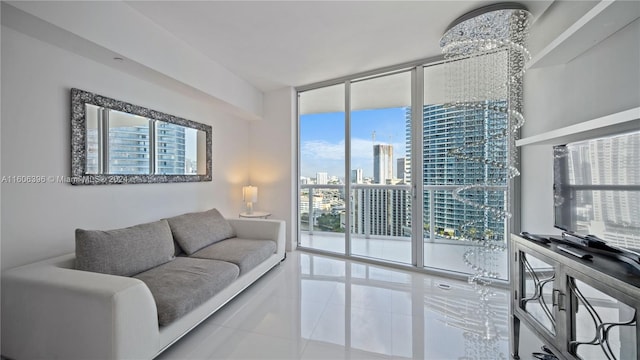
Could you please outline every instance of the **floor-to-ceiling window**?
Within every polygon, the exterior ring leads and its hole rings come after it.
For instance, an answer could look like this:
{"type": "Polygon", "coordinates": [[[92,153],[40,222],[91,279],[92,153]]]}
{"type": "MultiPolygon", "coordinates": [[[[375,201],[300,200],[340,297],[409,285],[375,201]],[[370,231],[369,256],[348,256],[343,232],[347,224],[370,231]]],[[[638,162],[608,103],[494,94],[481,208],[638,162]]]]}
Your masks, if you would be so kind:
{"type": "Polygon", "coordinates": [[[345,84],[338,84],[299,93],[299,157],[300,161],[299,176],[299,211],[298,215],[300,232],[299,245],[315,249],[345,254],[345,161],[346,157],[345,146],[345,84]]]}
{"type": "Polygon", "coordinates": [[[350,165],[351,172],[350,185],[350,226],[351,254],[407,264],[412,264],[411,220],[412,198],[411,200],[410,169],[406,164],[408,151],[406,147],[407,123],[406,114],[411,105],[411,71],[402,71],[398,73],[381,75],[352,82],[350,88],[350,165]]]}
{"type": "MultiPolygon", "coordinates": [[[[508,121],[506,113],[492,110],[494,106],[505,106],[504,93],[491,93],[482,89],[473,91],[478,94],[463,106],[452,104],[450,84],[443,83],[442,79],[450,79],[455,76],[451,72],[468,72],[475,63],[467,64],[462,60],[457,63],[448,63],[444,66],[425,66],[424,71],[424,98],[421,117],[422,125],[421,149],[424,221],[424,265],[428,267],[465,273],[472,272],[473,267],[498,273],[500,278],[507,279],[507,253],[493,253],[480,248],[470,240],[478,237],[506,239],[507,224],[503,217],[491,216],[491,208],[504,209],[508,201],[506,169],[495,164],[507,162],[507,141],[504,135],[507,131],[508,121]],[[484,187],[480,190],[466,191],[465,198],[482,207],[474,206],[454,198],[453,192],[461,186],[489,183],[493,188],[484,187]]],[[[460,85],[472,88],[487,86],[488,79],[475,79],[471,81],[460,75],[460,85]]],[[[505,52],[480,55],[490,61],[506,61],[505,52]]],[[[507,79],[498,79],[501,73],[494,73],[491,82],[506,84],[507,79]]]]}
{"type": "MultiPolygon", "coordinates": [[[[484,222],[476,227],[484,233],[489,228],[502,233],[506,232],[505,221],[499,219],[486,221],[477,208],[454,199],[451,194],[456,187],[484,179],[491,170],[478,163],[461,161],[451,156],[451,151],[488,135],[502,131],[499,118],[480,107],[463,111],[445,104],[443,72],[443,63],[423,64],[378,74],[342,79],[328,85],[311,86],[299,89],[299,147],[300,247],[383,261],[462,273],[473,273],[467,253],[476,245],[461,238],[460,225],[474,221],[484,222]]],[[[467,195],[487,205],[503,206],[507,198],[506,183],[497,191],[480,191],[476,194],[467,195]]],[[[506,253],[490,260],[498,263],[503,279],[507,276],[506,253]]],[[[500,99],[476,99],[480,104],[496,104],[500,99]]],[[[496,145],[491,143],[493,161],[496,155],[496,145]]],[[[471,155],[485,155],[480,148],[471,155]]]]}

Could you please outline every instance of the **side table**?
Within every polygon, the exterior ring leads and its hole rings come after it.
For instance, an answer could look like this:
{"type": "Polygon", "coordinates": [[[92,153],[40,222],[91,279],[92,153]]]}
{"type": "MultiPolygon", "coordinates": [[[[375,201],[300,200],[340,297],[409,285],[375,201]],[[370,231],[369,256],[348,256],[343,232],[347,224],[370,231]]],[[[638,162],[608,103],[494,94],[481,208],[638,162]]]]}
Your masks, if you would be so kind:
{"type": "Polygon", "coordinates": [[[267,219],[270,215],[271,217],[271,213],[262,211],[253,211],[252,213],[242,212],[239,215],[240,218],[252,218],[257,219],[261,218],[262,219],[267,219]]]}

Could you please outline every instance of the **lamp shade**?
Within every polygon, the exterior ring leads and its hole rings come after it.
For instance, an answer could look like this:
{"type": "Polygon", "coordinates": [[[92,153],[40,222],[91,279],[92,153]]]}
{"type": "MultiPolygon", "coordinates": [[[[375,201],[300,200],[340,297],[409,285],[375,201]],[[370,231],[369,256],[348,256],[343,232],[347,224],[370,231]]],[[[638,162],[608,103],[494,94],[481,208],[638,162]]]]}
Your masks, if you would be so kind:
{"type": "Polygon", "coordinates": [[[258,192],[258,188],[254,186],[244,186],[243,189],[243,200],[246,202],[257,202],[258,192]]]}

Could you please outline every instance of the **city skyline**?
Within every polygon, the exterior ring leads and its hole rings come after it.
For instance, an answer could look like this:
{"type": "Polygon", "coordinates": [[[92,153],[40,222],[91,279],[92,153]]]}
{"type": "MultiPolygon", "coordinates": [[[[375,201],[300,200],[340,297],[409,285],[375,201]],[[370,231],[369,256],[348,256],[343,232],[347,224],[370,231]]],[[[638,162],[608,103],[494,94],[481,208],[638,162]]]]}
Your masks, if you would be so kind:
{"type": "MultiPolygon", "coordinates": [[[[477,145],[468,142],[470,133],[475,138],[483,138],[503,130],[506,122],[502,113],[487,113],[481,110],[461,110],[440,105],[425,105],[423,109],[422,154],[423,162],[417,169],[423,173],[423,181],[426,186],[445,186],[494,181],[505,177],[503,168],[493,168],[482,162],[461,161],[450,154],[450,150],[465,146],[465,152],[477,158],[505,159],[506,155],[506,142],[500,137],[491,139],[489,146],[477,145]]],[[[423,195],[421,203],[424,211],[423,225],[426,230],[425,236],[433,235],[453,238],[457,238],[487,233],[496,240],[505,239],[505,224],[503,219],[490,217],[481,209],[468,205],[452,196],[451,189],[431,189],[423,195]],[[464,235],[468,229],[471,235],[464,235]]],[[[367,188],[354,188],[351,194],[351,203],[352,231],[356,233],[392,236],[403,236],[411,226],[410,194],[406,188],[367,188]]],[[[393,109],[402,111],[402,124],[405,134],[402,156],[397,156],[390,146],[373,143],[367,146],[368,159],[378,173],[363,177],[362,184],[375,184],[395,186],[409,183],[404,181],[411,172],[411,156],[404,150],[411,147],[411,112],[409,107],[393,109]],[[398,174],[398,164],[404,168],[402,174],[398,174]]],[[[330,217],[345,212],[344,194],[338,189],[318,189],[312,192],[303,188],[301,195],[301,208],[317,210],[313,218],[325,213],[324,222],[329,221],[330,217]]],[[[468,192],[465,197],[472,198],[474,202],[500,209],[504,207],[507,188],[505,183],[503,189],[468,192]]],[[[351,171],[352,178],[360,178],[358,168],[353,165],[351,171]]],[[[328,184],[335,183],[336,177],[327,175],[328,184]]],[[[335,222],[331,226],[334,232],[341,230],[335,222]]],[[[314,183],[303,178],[304,184],[314,183]]],[[[346,179],[336,182],[344,184],[346,179]]]]}
{"type": "MultiPolygon", "coordinates": [[[[395,165],[398,158],[406,157],[406,143],[405,139],[406,119],[406,107],[355,111],[351,112],[351,170],[362,169],[364,178],[373,178],[373,145],[392,145],[394,149],[393,165],[395,165]],[[375,139],[371,138],[375,132],[375,139]]],[[[300,148],[301,164],[300,175],[309,178],[314,178],[317,172],[327,172],[330,178],[335,176],[344,180],[345,176],[344,161],[345,146],[344,125],[345,114],[342,112],[326,113],[302,115],[300,119],[300,148]]]]}
{"type": "MultiPolygon", "coordinates": [[[[401,182],[408,183],[407,170],[407,157],[397,157],[393,155],[393,145],[385,144],[374,144],[372,147],[373,175],[364,177],[362,168],[355,168],[350,171],[351,177],[350,182],[360,184],[364,183],[381,184],[385,184],[389,180],[399,180],[395,182],[401,182]],[[391,161],[392,158],[397,161],[391,161]]],[[[336,179],[340,180],[343,185],[346,178],[330,174],[326,171],[317,171],[314,176],[305,176],[301,175],[301,179],[315,179],[315,184],[328,184],[336,179]]]]}

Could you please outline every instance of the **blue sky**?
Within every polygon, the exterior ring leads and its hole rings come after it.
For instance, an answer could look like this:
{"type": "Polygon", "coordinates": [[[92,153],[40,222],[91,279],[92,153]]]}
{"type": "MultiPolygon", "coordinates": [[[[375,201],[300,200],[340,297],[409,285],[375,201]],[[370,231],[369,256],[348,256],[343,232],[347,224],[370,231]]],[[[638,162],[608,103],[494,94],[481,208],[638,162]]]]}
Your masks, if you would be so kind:
{"type": "MultiPolygon", "coordinates": [[[[300,121],[301,176],[315,177],[316,173],[323,171],[335,176],[344,177],[344,112],[302,115],[300,121]]],[[[405,157],[405,141],[406,131],[405,108],[388,108],[384,109],[353,111],[351,115],[351,135],[352,169],[362,168],[365,177],[373,175],[373,147],[372,132],[376,132],[375,143],[393,144],[394,148],[394,175],[395,173],[395,158],[405,157]]]]}

